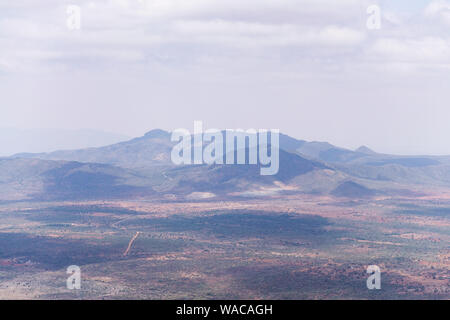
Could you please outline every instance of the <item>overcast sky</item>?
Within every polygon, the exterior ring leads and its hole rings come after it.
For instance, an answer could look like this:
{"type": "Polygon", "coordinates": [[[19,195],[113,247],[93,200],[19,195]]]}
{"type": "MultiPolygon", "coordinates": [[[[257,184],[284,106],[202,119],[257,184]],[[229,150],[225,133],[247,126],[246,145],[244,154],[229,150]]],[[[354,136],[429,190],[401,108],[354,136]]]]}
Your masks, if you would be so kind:
{"type": "Polygon", "coordinates": [[[276,128],[299,139],[324,141],[350,148],[366,145],[379,152],[402,154],[450,154],[450,1],[404,0],[103,0],[94,1],[73,0],[0,0],[0,126],[20,129],[41,128],[94,129],[134,136],[138,136],[154,128],[170,130],[182,127],[192,129],[194,120],[202,120],[207,128],[276,128]],[[382,9],[381,30],[367,29],[367,7],[375,3],[382,9]],[[67,6],[75,4],[81,7],[81,30],[71,30],[67,25],[67,6]]]}

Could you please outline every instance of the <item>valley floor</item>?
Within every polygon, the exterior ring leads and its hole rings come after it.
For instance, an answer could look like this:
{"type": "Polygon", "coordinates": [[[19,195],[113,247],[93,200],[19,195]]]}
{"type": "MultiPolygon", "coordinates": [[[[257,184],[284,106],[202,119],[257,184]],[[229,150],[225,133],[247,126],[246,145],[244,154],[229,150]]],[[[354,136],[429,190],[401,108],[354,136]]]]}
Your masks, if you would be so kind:
{"type": "Polygon", "coordinates": [[[0,205],[0,299],[450,299],[450,197],[444,194],[432,196],[410,198],[404,197],[392,198],[386,197],[368,200],[345,200],[329,197],[298,195],[275,197],[269,200],[259,199],[185,202],[151,201],[115,201],[12,203],[0,205]],[[381,290],[369,290],[365,284],[369,274],[365,271],[369,265],[378,265],[381,271],[381,290]],[[81,290],[68,290],[66,267],[77,264],[81,270],[81,290]]]}

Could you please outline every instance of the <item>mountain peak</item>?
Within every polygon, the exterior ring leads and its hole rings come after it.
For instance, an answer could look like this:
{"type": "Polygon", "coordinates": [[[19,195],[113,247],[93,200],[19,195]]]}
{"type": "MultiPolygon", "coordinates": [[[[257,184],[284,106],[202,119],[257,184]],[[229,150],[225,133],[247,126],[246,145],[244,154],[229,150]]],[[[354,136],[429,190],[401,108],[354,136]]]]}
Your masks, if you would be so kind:
{"type": "Polygon", "coordinates": [[[155,129],[148,132],[144,135],[144,137],[149,138],[165,138],[169,136],[169,132],[159,129],[155,129]]]}
{"type": "Polygon", "coordinates": [[[354,151],[356,152],[365,154],[370,155],[376,154],[377,153],[366,146],[362,146],[358,148],[354,151]]]}

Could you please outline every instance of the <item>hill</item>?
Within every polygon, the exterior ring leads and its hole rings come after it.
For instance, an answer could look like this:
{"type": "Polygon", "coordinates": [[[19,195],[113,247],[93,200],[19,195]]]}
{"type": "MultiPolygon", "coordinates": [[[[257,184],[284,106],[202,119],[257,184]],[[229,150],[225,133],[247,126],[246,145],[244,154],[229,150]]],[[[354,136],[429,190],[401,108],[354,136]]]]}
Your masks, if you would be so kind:
{"type": "Polygon", "coordinates": [[[357,198],[362,198],[371,197],[375,195],[376,193],[375,191],[368,188],[352,181],[348,181],[341,183],[338,187],[331,192],[331,194],[338,197],[357,198]]]}
{"type": "Polygon", "coordinates": [[[149,180],[130,170],[103,164],[57,161],[34,159],[0,159],[0,200],[59,200],[113,198],[119,197],[123,198],[154,194],[153,190],[149,184],[149,180]]]}

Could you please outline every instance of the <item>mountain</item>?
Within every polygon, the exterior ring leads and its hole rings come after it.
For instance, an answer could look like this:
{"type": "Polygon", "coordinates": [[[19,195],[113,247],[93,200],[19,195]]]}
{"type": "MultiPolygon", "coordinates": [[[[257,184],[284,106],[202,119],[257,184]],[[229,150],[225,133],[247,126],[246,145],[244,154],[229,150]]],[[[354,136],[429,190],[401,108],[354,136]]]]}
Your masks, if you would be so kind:
{"type": "Polygon", "coordinates": [[[98,147],[115,143],[122,141],[129,140],[128,136],[112,133],[95,130],[78,130],[56,129],[27,129],[27,130],[8,128],[0,128],[0,156],[9,156],[19,152],[27,152],[31,153],[46,152],[62,149],[75,149],[93,147],[98,147]]]}
{"type": "MultiPolygon", "coordinates": [[[[172,147],[176,144],[170,141],[171,133],[160,129],[155,129],[147,133],[143,136],[126,141],[106,146],[95,148],[89,148],[74,150],[68,150],[56,151],[48,153],[22,153],[14,155],[15,158],[35,158],[45,160],[59,160],[110,164],[130,168],[135,168],[150,167],[160,165],[172,165],[170,158],[172,147]]],[[[322,150],[339,149],[331,145],[324,143],[308,142],[296,139],[280,133],[280,148],[288,152],[319,159],[321,158],[316,156],[318,150],[322,150]]]]}
{"type": "MultiPolygon", "coordinates": [[[[261,165],[198,165],[174,166],[169,157],[174,144],[170,140],[170,133],[162,130],[153,130],[141,137],[104,147],[36,154],[18,154],[7,160],[16,164],[37,161],[39,172],[34,175],[27,174],[28,177],[34,177],[40,184],[42,188],[33,194],[42,198],[44,194],[51,194],[55,197],[67,198],[92,196],[99,197],[103,195],[120,196],[136,195],[143,192],[158,191],[161,195],[166,194],[187,195],[197,192],[211,192],[215,194],[225,196],[230,193],[245,192],[270,188],[280,191],[293,190],[287,185],[296,177],[320,170],[333,170],[324,164],[281,149],[279,155],[279,172],[273,176],[261,176],[261,165]]],[[[282,134],[281,143],[293,150],[303,143],[282,134]]],[[[226,143],[223,151],[225,163],[226,143]]],[[[248,157],[249,152],[248,147],[245,151],[248,157]]]]}
{"type": "MultiPolygon", "coordinates": [[[[3,160],[0,166],[0,190],[5,192],[3,199],[16,199],[24,196],[37,198],[54,197],[66,198],[77,197],[149,197],[154,195],[175,197],[197,195],[201,197],[239,195],[237,196],[252,196],[299,192],[304,193],[330,194],[336,196],[370,197],[371,191],[383,194],[383,190],[388,190],[413,188],[427,186],[450,186],[450,157],[414,156],[397,156],[376,153],[366,147],[361,147],[354,151],[337,147],[325,142],[306,142],[280,133],[280,162],[278,174],[271,176],[261,176],[261,165],[195,165],[177,166],[173,164],[170,158],[174,143],[170,141],[171,133],[161,130],[152,130],[141,137],[102,147],[34,154],[19,154],[3,160]]],[[[248,147],[246,153],[248,158],[248,147]]]]}
{"type": "Polygon", "coordinates": [[[36,158],[46,160],[59,160],[98,163],[109,164],[126,168],[135,168],[158,165],[170,165],[170,154],[173,144],[170,140],[170,133],[162,130],[152,130],[141,137],[118,143],[102,147],[94,148],[89,148],[74,150],[69,150],[57,151],[49,153],[29,154],[17,154],[13,156],[16,158],[36,158]]]}
{"type": "MultiPolygon", "coordinates": [[[[156,129],[148,132],[144,136],[114,144],[100,147],[57,151],[46,153],[24,153],[13,155],[17,158],[36,158],[46,160],[60,160],[109,164],[129,168],[138,168],[165,165],[171,165],[170,154],[175,143],[171,142],[171,133],[163,130],[156,129]]],[[[309,159],[338,164],[351,164],[379,166],[390,164],[396,164],[406,166],[425,166],[438,164],[440,160],[429,157],[406,157],[377,154],[366,147],[362,147],[354,151],[334,146],[326,142],[309,142],[293,138],[280,133],[280,148],[285,151],[296,154],[309,159]]]]}
{"type": "Polygon", "coordinates": [[[376,152],[372,150],[366,146],[361,146],[355,150],[355,152],[364,154],[369,155],[376,155],[376,152]]]}
{"type": "MultiPolygon", "coordinates": [[[[106,146],[71,150],[56,151],[48,153],[20,153],[12,156],[16,158],[34,158],[46,160],[58,160],[99,163],[109,164],[129,168],[136,168],[171,165],[170,154],[175,143],[170,141],[171,133],[163,130],[155,129],[140,137],[106,146]]],[[[396,165],[406,167],[426,167],[444,164],[450,165],[450,157],[446,156],[397,156],[377,153],[364,146],[354,151],[348,149],[337,147],[326,142],[310,142],[296,139],[284,134],[280,134],[280,148],[285,151],[297,154],[305,158],[338,165],[363,165],[379,167],[390,165],[396,165]]]]}
{"type": "Polygon", "coordinates": [[[14,158],[16,159],[0,159],[0,200],[60,200],[108,198],[146,196],[152,195],[154,192],[146,178],[133,171],[109,165],[88,163],[14,158]]]}
{"type": "Polygon", "coordinates": [[[269,191],[275,194],[296,190],[290,184],[292,180],[306,174],[323,170],[332,170],[319,162],[305,159],[297,155],[280,150],[280,170],[275,176],[262,176],[260,173],[261,165],[208,165],[166,166],[161,170],[133,169],[119,167],[107,164],[75,162],[71,161],[12,158],[0,159],[0,200],[38,200],[42,201],[57,200],[121,199],[161,197],[167,195],[189,198],[191,194],[206,192],[216,196],[226,197],[232,195],[238,196],[250,193],[265,195],[269,191]]]}
{"type": "Polygon", "coordinates": [[[331,163],[339,166],[348,164],[360,166],[362,165],[378,167],[393,165],[412,168],[417,167],[428,167],[442,165],[446,164],[450,165],[450,156],[401,156],[385,154],[381,154],[374,151],[365,146],[361,146],[354,151],[348,149],[337,147],[326,142],[309,142],[302,140],[297,140],[291,137],[280,135],[280,148],[290,152],[294,152],[305,157],[322,161],[327,163],[331,163]]]}
{"type": "MultiPolygon", "coordinates": [[[[101,163],[109,164],[132,168],[160,165],[170,165],[170,153],[175,143],[170,142],[171,133],[160,129],[155,129],[147,133],[143,136],[126,141],[106,146],[94,148],[88,148],[73,150],[65,150],[46,153],[36,153],[38,154],[23,153],[14,155],[14,157],[27,158],[37,158],[45,160],[58,160],[101,163]]],[[[291,153],[296,153],[302,156],[325,161],[336,162],[341,162],[360,157],[365,155],[345,149],[336,147],[330,144],[322,142],[310,142],[299,140],[280,133],[280,148],[291,153]]]]}
{"type": "Polygon", "coordinates": [[[363,198],[372,197],[372,196],[376,195],[376,191],[375,191],[360,184],[356,183],[352,181],[345,181],[332,191],[331,194],[338,197],[357,198],[363,198]]]}
{"type": "Polygon", "coordinates": [[[165,191],[180,194],[184,194],[196,192],[212,192],[215,194],[222,194],[253,191],[261,190],[265,188],[270,188],[279,189],[276,191],[283,191],[282,185],[289,185],[291,181],[295,178],[315,171],[329,169],[326,165],[316,161],[306,159],[298,155],[280,150],[280,157],[279,170],[277,174],[272,176],[262,176],[260,173],[261,165],[216,165],[218,164],[208,165],[184,166],[171,169],[164,173],[171,182],[165,191]]]}

